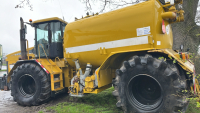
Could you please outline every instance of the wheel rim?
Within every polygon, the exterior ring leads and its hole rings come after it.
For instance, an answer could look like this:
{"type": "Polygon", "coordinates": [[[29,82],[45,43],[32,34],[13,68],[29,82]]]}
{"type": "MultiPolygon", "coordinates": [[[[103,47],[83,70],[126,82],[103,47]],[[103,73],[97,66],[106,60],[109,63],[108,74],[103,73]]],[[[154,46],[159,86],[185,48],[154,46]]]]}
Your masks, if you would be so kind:
{"type": "Polygon", "coordinates": [[[153,110],[157,108],[161,105],[163,98],[162,94],[162,90],[161,86],[158,81],[154,78],[148,75],[138,75],[134,77],[128,82],[128,97],[130,98],[129,100],[132,104],[140,109],[145,110],[153,110]]]}
{"type": "Polygon", "coordinates": [[[34,95],[36,91],[36,84],[34,79],[31,75],[26,74],[22,76],[21,76],[18,81],[18,87],[21,94],[26,97],[30,97],[34,95]]]}

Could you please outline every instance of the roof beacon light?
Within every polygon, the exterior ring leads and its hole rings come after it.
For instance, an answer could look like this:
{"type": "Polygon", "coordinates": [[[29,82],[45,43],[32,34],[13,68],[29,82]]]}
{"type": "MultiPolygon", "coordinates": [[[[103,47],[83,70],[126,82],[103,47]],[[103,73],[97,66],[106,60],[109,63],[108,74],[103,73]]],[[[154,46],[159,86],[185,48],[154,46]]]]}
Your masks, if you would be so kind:
{"type": "Polygon", "coordinates": [[[32,21],[32,19],[29,19],[30,24],[32,21]]]}

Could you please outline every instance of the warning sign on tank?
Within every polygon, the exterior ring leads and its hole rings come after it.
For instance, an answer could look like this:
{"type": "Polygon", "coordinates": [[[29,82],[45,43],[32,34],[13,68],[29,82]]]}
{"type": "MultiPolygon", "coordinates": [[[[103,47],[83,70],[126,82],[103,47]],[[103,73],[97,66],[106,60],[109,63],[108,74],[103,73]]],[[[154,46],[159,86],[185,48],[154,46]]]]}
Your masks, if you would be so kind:
{"type": "Polygon", "coordinates": [[[166,29],[167,34],[169,34],[170,30],[169,24],[168,26],[167,24],[166,29]]]}
{"type": "Polygon", "coordinates": [[[146,27],[140,28],[137,28],[137,36],[139,36],[151,34],[150,31],[150,26],[146,27]]]}

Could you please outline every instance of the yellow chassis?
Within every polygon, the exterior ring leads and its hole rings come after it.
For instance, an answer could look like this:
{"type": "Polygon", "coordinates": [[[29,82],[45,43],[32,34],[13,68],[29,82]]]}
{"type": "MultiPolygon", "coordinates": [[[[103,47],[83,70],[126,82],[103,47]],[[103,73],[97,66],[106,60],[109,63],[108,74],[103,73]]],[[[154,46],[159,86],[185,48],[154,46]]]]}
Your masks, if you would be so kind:
{"type": "MultiPolygon", "coordinates": [[[[158,54],[160,53],[168,55],[168,57],[171,57],[176,60],[176,61],[186,72],[193,73],[194,71],[194,65],[188,60],[182,61],[184,60],[180,59],[180,55],[176,52],[170,49],[160,49],[158,50],[142,50],[144,51],[148,51],[146,52],[150,53],[154,52],[153,53],[157,52],[158,54]]],[[[51,65],[54,64],[53,68],[56,70],[52,69],[52,66],[46,64],[48,64],[46,60],[48,59],[38,59],[43,66],[51,73],[50,75],[51,77],[49,78],[53,78],[54,72],[56,72],[59,68],[59,74],[63,72],[61,71],[65,71],[64,70],[60,70],[59,67],[68,68],[67,65],[65,65],[64,61],[60,61],[59,59],[58,63],[56,60],[54,61],[51,60],[51,65]],[[59,63],[62,62],[64,63],[59,63]],[[62,66],[60,65],[63,64],[62,66]]],[[[105,84],[103,78],[102,80],[98,80],[99,82],[100,83],[105,85],[102,85],[97,89],[90,91],[85,89],[83,93],[94,93],[96,94],[110,87],[111,87],[111,81],[107,81],[105,84]],[[101,83],[102,81],[103,83],[101,83]]],[[[6,61],[8,61],[8,72],[12,71],[11,70],[9,65],[15,64],[20,56],[20,51],[7,55],[7,57],[6,61]]],[[[123,54],[127,52],[132,52],[134,53],[136,51],[122,51],[124,52],[112,53],[109,56],[96,72],[96,73],[99,78],[100,74],[99,71],[102,69],[103,65],[107,65],[106,62],[106,60],[108,60],[113,56],[116,54],[123,54]]],[[[195,86],[196,86],[195,89],[197,95],[200,95],[200,87],[197,80],[194,80],[197,82],[194,82],[195,86]]],[[[68,81],[73,77],[73,73],[69,73],[67,78],[66,81],[68,81]]],[[[63,85],[61,89],[63,89],[63,87],[69,87],[70,85],[70,83],[64,84],[60,81],[63,85]]],[[[8,81],[10,81],[10,77],[9,77],[12,72],[8,74],[8,81]]],[[[50,89],[53,91],[58,91],[53,87],[50,89]]],[[[54,80],[50,80],[52,81],[51,85],[54,86],[54,80]]],[[[34,54],[27,54],[30,56],[35,57],[34,54]]],[[[28,49],[27,50],[27,51],[33,49],[33,47],[28,49]]],[[[194,89],[195,88],[191,87],[191,90],[194,91],[194,89]]],[[[69,68],[68,70],[70,70],[69,68]]],[[[113,78],[112,76],[111,78],[113,78]]],[[[89,81],[88,83],[90,83],[89,81]]]]}

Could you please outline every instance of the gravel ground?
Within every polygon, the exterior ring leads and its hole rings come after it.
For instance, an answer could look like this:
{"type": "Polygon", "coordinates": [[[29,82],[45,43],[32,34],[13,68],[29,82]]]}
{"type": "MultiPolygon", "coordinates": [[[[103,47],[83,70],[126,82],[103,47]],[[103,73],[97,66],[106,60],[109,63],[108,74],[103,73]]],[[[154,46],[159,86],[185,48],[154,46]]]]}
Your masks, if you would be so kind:
{"type": "MultiPolygon", "coordinates": [[[[70,97],[66,94],[67,93],[58,95],[56,97],[51,99],[50,101],[39,106],[32,106],[30,107],[26,106],[26,107],[18,105],[17,103],[13,101],[13,97],[11,96],[11,92],[9,91],[1,91],[0,89],[0,113],[37,113],[42,110],[43,111],[47,113],[51,113],[54,111],[45,111],[45,108],[49,106],[52,106],[61,102],[65,102],[69,100],[70,99],[66,97],[70,97]]],[[[0,77],[4,75],[2,74],[7,74],[7,72],[5,71],[1,72],[0,73],[0,77]]],[[[6,69],[6,66],[3,66],[2,69],[6,69]]]]}
{"type": "Polygon", "coordinates": [[[13,100],[12,96],[9,94],[12,92],[8,91],[0,91],[0,113],[38,113],[39,111],[43,111],[47,113],[51,113],[54,111],[46,111],[45,109],[46,107],[55,105],[61,102],[64,102],[69,101],[69,98],[66,97],[70,97],[66,94],[62,94],[55,96],[57,97],[52,99],[47,103],[45,103],[39,106],[30,106],[32,107],[25,106],[27,107],[20,106],[15,102],[13,100]]]}
{"type": "MultiPolygon", "coordinates": [[[[1,77],[5,74],[7,74],[7,71],[0,71],[0,77],[1,77]]],[[[2,70],[6,70],[8,68],[6,66],[2,66],[2,70]]]]}

